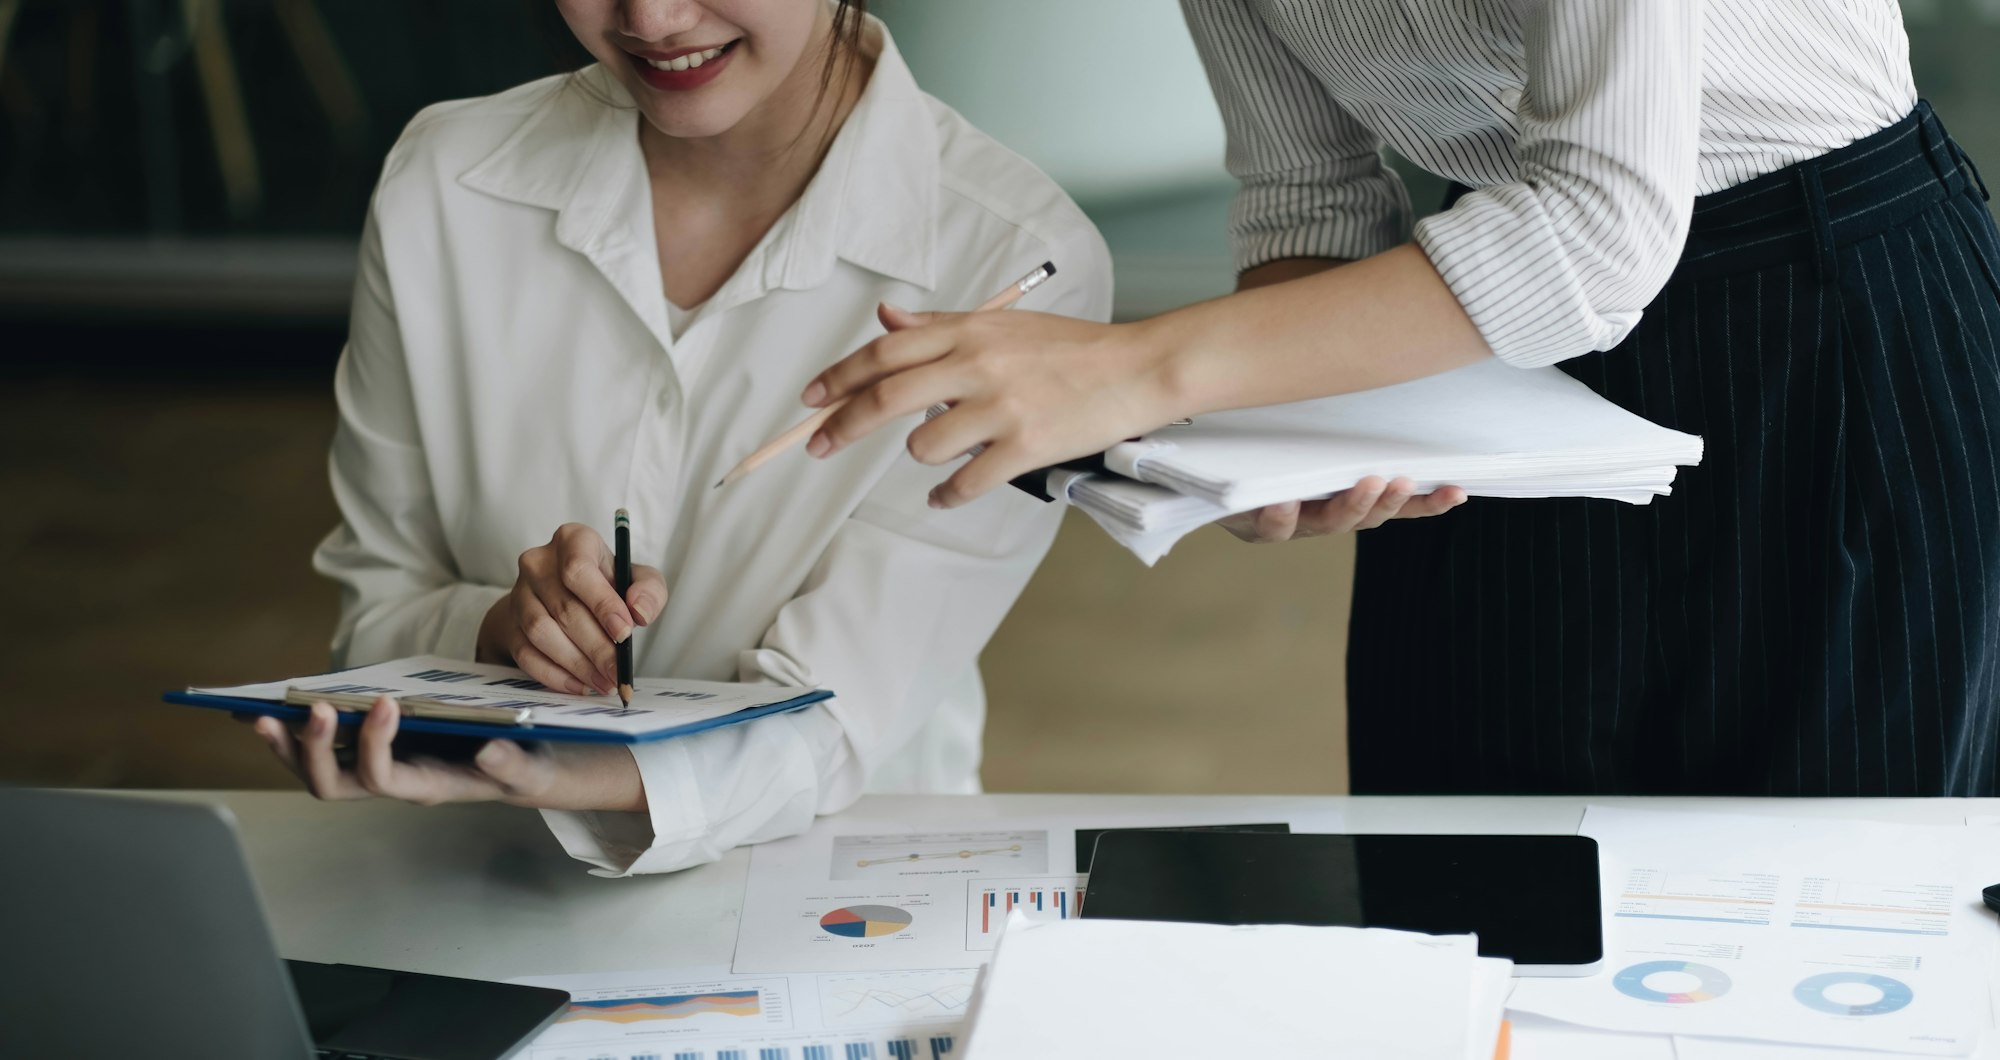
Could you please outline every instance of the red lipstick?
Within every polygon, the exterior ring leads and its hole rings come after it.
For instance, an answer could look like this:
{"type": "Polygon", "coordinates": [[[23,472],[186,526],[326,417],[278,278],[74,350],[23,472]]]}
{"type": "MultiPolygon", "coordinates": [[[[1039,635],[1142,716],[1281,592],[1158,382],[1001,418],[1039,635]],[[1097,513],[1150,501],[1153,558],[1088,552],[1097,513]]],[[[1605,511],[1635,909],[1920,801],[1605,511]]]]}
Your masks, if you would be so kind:
{"type": "Polygon", "coordinates": [[[740,39],[721,46],[721,53],[685,70],[665,70],[655,67],[649,60],[663,62],[712,50],[717,46],[686,47],[644,54],[628,53],[631,62],[643,81],[653,88],[666,91],[686,91],[700,87],[715,79],[732,58],[740,39]]]}

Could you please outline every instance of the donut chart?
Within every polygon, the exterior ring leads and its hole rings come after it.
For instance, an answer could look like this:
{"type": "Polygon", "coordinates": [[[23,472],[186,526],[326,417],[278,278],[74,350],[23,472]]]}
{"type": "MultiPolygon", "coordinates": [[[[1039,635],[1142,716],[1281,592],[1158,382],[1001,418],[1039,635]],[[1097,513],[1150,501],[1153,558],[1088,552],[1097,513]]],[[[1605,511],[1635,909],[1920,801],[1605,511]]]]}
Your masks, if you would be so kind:
{"type": "Polygon", "coordinates": [[[1811,976],[1798,983],[1794,990],[1794,998],[1808,1008],[1835,1015],[1866,1016],[1892,1013],[1907,1006],[1915,999],[1912,989],[1901,981],[1887,976],[1858,972],[1831,972],[1811,976]],[[1879,997],[1871,1001],[1859,1003],[1844,1002],[1828,996],[1829,988],[1849,984],[1869,988],[1880,992],[1879,997]]]}
{"type": "Polygon", "coordinates": [[[909,912],[901,908],[882,905],[856,905],[832,910],[819,918],[819,926],[832,935],[853,938],[876,937],[895,934],[909,927],[913,918],[909,912]]]}
{"type": "Polygon", "coordinates": [[[1662,960],[1635,964],[1622,970],[1614,977],[1613,984],[1619,992],[1642,1001],[1678,1004],[1698,1003],[1721,997],[1730,990],[1732,982],[1726,974],[1711,966],[1680,961],[1662,960]],[[1693,976],[1699,981],[1693,990],[1669,992],[1649,987],[1645,982],[1646,978],[1661,973],[1679,973],[1693,976]]]}

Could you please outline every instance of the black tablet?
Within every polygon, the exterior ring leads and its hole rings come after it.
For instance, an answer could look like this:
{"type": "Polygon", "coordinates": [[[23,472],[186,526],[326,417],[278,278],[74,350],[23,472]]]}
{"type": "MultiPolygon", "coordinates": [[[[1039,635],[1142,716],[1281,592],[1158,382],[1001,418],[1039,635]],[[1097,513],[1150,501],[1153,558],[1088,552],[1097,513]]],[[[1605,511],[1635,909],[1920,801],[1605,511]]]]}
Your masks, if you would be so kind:
{"type": "Polygon", "coordinates": [[[1347,835],[1111,830],[1098,839],[1082,909],[1085,918],[1180,921],[1225,924],[1278,923],[1396,928],[1435,934],[1476,933],[1480,954],[1513,959],[1517,975],[1564,976],[1593,974],[1603,963],[1603,937],[1596,842],[1588,837],[1533,835],[1347,835]]]}

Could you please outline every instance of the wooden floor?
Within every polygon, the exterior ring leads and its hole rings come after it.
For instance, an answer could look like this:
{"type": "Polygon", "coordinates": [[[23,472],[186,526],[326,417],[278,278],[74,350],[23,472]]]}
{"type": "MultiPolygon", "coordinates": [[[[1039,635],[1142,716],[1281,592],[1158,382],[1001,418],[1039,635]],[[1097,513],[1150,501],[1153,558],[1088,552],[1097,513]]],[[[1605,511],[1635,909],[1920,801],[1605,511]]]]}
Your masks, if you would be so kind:
{"type": "MultiPolygon", "coordinates": [[[[0,386],[0,566],[8,583],[0,615],[0,783],[152,787],[268,787],[290,782],[249,733],[224,717],[158,703],[160,691],[187,685],[267,679],[322,669],[337,601],[333,588],[310,572],[308,553],[335,520],[324,464],[333,408],[323,385],[160,385],[9,380],[0,386]]],[[[1340,792],[1346,785],[1342,680],[1352,547],[1348,538],[1254,548],[1207,529],[1149,571],[1073,514],[1051,556],[983,658],[991,699],[985,779],[992,791],[1208,792],[1340,792]]]]}

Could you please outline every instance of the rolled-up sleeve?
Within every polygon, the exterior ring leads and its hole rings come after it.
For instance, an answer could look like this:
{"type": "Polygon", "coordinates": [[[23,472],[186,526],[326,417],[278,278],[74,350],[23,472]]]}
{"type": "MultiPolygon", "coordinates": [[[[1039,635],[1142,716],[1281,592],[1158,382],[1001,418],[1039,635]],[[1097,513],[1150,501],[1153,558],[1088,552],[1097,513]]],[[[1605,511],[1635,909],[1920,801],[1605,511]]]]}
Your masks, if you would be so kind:
{"type": "Polygon", "coordinates": [[[1410,209],[1406,188],[1381,157],[1382,140],[1344,109],[1244,0],[1182,0],[1183,12],[1223,119],[1227,138],[1225,164],[1240,186],[1231,208],[1230,232],[1234,263],[1239,271],[1284,258],[1361,259],[1408,241],[1410,209]]]}
{"type": "Polygon", "coordinates": [[[1673,272],[1687,234],[1696,186],[1699,145],[1702,4],[1695,0],[1606,4],[1596,0],[1552,0],[1529,6],[1525,35],[1527,78],[1519,111],[1516,150],[1520,179],[1466,194],[1455,206],[1416,225],[1416,239],[1497,356],[1519,366],[1537,366],[1612,347],[1628,335],[1673,272]]]}

